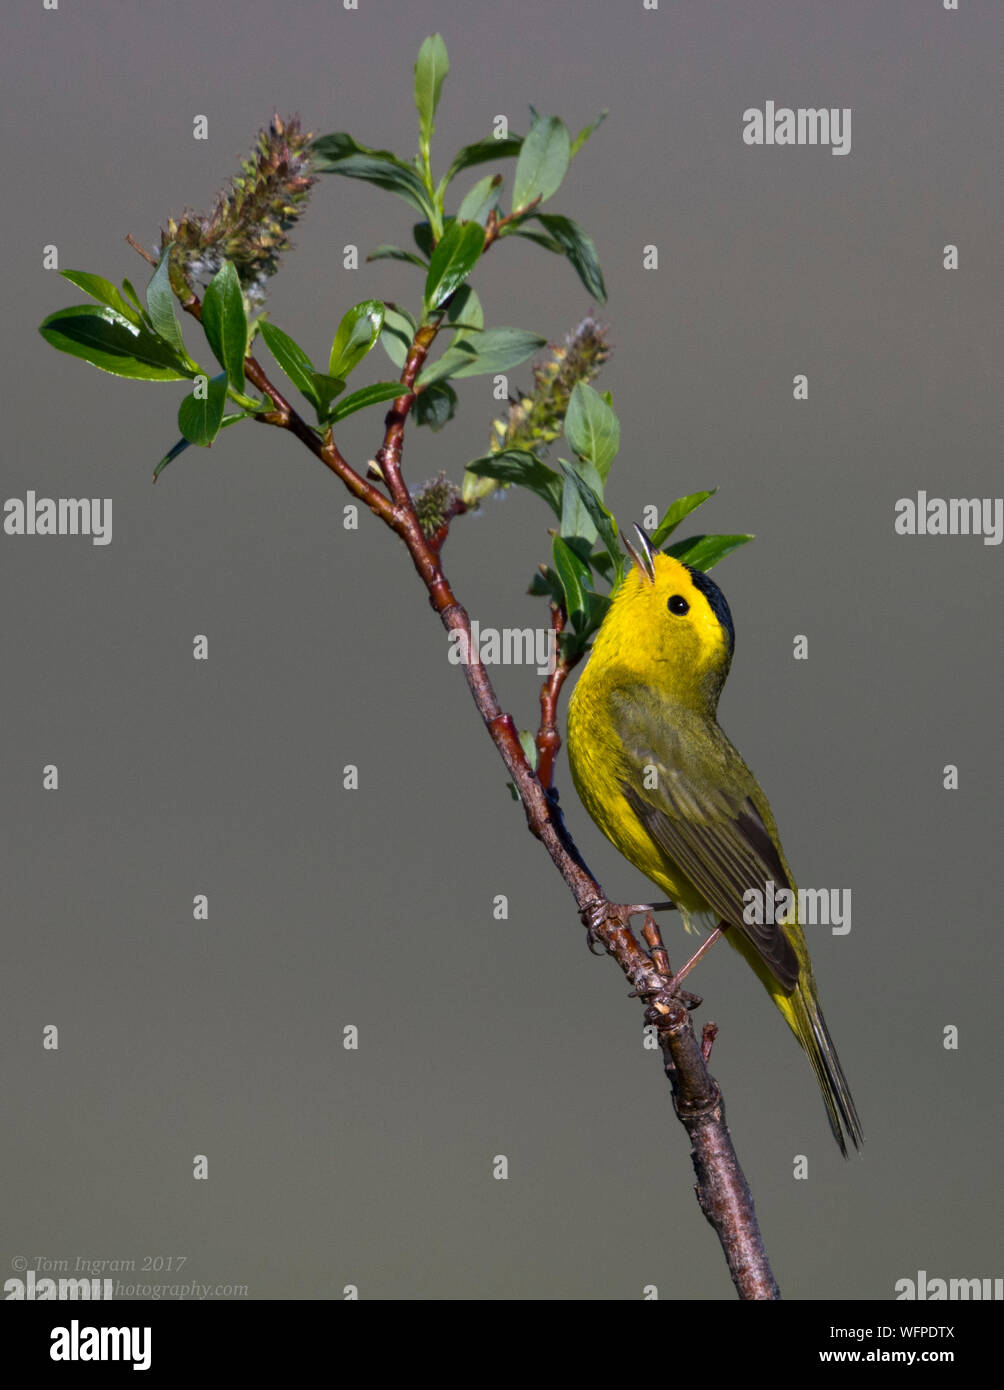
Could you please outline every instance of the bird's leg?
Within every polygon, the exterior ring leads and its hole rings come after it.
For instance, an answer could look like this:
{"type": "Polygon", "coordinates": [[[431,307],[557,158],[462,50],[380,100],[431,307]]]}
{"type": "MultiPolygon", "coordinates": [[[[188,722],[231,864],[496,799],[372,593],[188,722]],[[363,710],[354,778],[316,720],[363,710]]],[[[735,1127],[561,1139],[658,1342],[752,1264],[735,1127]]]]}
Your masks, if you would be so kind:
{"type": "Polygon", "coordinates": [[[648,914],[645,919],[642,934],[650,952],[651,959],[661,977],[666,980],[672,979],[672,969],[662,939],[659,927],[653,916],[648,914]]]}
{"type": "Polygon", "coordinates": [[[606,954],[606,948],[599,952],[594,948],[599,944],[603,944],[600,932],[604,922],[612,918],[616,920],[622,928],[628,928],[632,917],[639,914],[650,914],[657,911],[668,910],[675,910],[676,904],[668,900],[652,904],[613,904],[600,899],[587,904],[579,914],[586,928],[588,947],[594,955],[606,954]]]}
{"type": "Polygon", "coordinates": [[[673,972],[661,936],[659,928],[653,916],[647,914],[642,934],[650,950],[650,956],[660,976],[666,983],[662,992],[668,997],[676,996],[688,1010],[696,1009],[703,1002],[701,997],[684,990],[675,991],[673,972]]]}
{"type": "Polygon", "coordinates": [[[727,923],[720,923],[701,945],[681,969],[674,974],[670,982],[670,987],[675,990],[676,986],[684,979],[724,933],[727,929],[727,923]]]}

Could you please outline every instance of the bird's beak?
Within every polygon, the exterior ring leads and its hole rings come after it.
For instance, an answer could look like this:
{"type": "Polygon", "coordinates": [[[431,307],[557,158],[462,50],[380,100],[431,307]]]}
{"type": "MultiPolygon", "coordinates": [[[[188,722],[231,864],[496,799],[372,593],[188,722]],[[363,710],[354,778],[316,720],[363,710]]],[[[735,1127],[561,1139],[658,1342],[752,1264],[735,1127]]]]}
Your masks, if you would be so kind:
{"type": "Polygon", "coordinates": [[[634,529],[638,544],[638,549],[624,536],[624,543],[631,557],[641,572],[650,582],[654,582],[655,578],[654,558],[652,549],[647,536],[642,529],[635,525],[634,529]]]}

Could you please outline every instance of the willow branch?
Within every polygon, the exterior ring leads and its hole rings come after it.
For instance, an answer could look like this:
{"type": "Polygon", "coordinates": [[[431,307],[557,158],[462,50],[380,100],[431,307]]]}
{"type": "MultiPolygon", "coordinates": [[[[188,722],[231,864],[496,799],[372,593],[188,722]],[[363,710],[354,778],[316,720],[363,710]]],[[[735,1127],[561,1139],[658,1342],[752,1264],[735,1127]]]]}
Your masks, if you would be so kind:
{"type": "MultiPolygon", "coordinates": [[[[641,948],[622,909],[608,900],[569,836],[550,786],[555,755],[560,744],[556,721],[557,699],[573,662],[559,663],[541,691],[542,722],[538,739],[546,782],[534,772],[526,758],[512,716],[503,711],[473,642],[469,615],[456,598],[441,565],[442,535],[435,544],[424,535],[400,469],[405,423],[415,399],[413,387],[442,322],[442,315],[416,332],[402,374],[403,395],[395,399],[386,418],[384,441],[378,459],[390,498],[352,468],[338,450],[329,430],[322,439],[285,399],[253,356],[245,358],[245,375],[276,407],[255,417],[290,432],[404,541],[434,609],[447,631],[465,633],[463,648],[473,657],[462,666],[473,701],[520,796],[529,830],[543,845],[573,895],[581,917],[589,922],[594,936],[615,959],[657,1031],[677,1115],[690,1137],[699,1204],[719,1237],[740,1299],[775,1299],[779,1297],[757,1224],[753,1201],[729,1135],[721,1092],[706,1068],[711,1037],[706,1029],[702,1044],[696,1039],[687,1006],[675,992],[667,957],[651,918],[645,926],[652,954],[641,948]]],[[[201,302],[194,292],[182,306],[201,322],[201,302]]],[[[486,228],[486,246],[497,237],[501,222],[486,228]]]]}
{"type": "MultiPolygon", "coordinates": [[[[643,950],[618,908],[607,900],[599,883],[586,866],[565,827],[556,804],[526,759],[513,718],[501,709],[489,676],[481,662],[472,659],[462,667],[474,702],[520,796],[530,832],[540,840],[571,891],[581,916],[590,920],[597,938],[616,960],[636,995],[645,1002],[654,1017],[679,1120],[690,1135],[700,1206],[719,1237],[740,1299],[773,1299],[779,1296],[756,1221],[753,1199],[736,1156],[726,1121],[720,1089],[709,1073],[686,1008],[673,992],[664,950],[656,960],[643,950]]],[[[447,630],[464,632],[466,639],[463,649],[474,654],[469,615],[455,597],[442,569],[438,549],[432,550],[417,523],[400,532],[425,583],[431,603],[447,630]]],[[[554,732],[545,745],[553,766],[556,701],[570,664],[557,669],[542,693],[545,733],[554,732]]]]}
{"type": "MultiPolygon", "coordinates": [[[[736,1155],[726,1122],[721,1092],[709,1072],[686,1007],[674,996],[666,974],[639,943],[620,910],[608,900],[576,848],[550,795],[527,761],[512,716],[502,710],[485,667],[474,658],[462,666],[475,705],[520,796],[530,832],[540,840],[571,891],[581,916],[591,921],[596,936],[621,969],[636,994],[653,1013],[678,1116],[691,1140],[699,1204],[720,1239],[739,1297],[746,1300],[779,1298],[756,1220],[753,1200],[736,1155]]],[[[409,499],[403,506],[377,512],[401,536],[427,589],[430,603],[447,630],[465,633],[463,649],[475,655],[469,615],[456,598],[442,568],[439,551],[425,537],[409,499]]],[[[541,697],[547,725],[555,737],[554,708],[569,666],[557,670],[541,697]]],[[[404,422],[394,418],[388,486],[400,462],[399,445],[404,422]]],[[[406,415],[412,402],[403,397],[395,401],[390,416],[406,415]]],[[[385,443],[383,467],[389,460],[385,443]]]]}
{"type": "Polygon", "coordinates": [[[718,1234],[738,1296],[745,1300],[776,1300],[781,1297],[767,1260],[751,1194],[730,1138],[721,1091],[707,1067],[718,1025],[705,1023],[700,1044],[695,1037],[688,1009],[672,989],[672,971],[655,920],[649,916],[643,931],[657,969],[664,980],[664,989],[650,999],[645,1020],[656,1029],[676,1113],[691,1138],[691,1157],[697,1180],[696,1194],[703,1213],[718,1234]]]}
{"type": "Polygon", "coordinates": [[[556,654],[555,669],[549,673],[541,688],[540,697],[541,718],[535,741],[538,756],[537,776],[546,790],[552,787],[555,760],[561,747],[561,738],[557,723],[557,708],[562,688],[568,675],[581,658],[581,652],[568,658],[561,652],[559,640],[567,619],[562,605],[552,602],[551,607],[552,628],[558,648],[556,654]]]}

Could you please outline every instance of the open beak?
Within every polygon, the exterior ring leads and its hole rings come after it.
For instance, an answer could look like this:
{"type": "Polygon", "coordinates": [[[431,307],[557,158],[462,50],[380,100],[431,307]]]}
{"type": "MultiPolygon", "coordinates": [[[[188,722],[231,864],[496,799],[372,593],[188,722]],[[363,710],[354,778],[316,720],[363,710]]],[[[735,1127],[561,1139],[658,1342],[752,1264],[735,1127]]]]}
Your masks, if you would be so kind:
{"type": "Polygon", "coordinates": [[[637,549],[624,535],[623,539],[626,549],[641,572],[651,582],[655,581],[654,555],[646,533],[635,524],[634,529],[638,544],[637,549]]]}

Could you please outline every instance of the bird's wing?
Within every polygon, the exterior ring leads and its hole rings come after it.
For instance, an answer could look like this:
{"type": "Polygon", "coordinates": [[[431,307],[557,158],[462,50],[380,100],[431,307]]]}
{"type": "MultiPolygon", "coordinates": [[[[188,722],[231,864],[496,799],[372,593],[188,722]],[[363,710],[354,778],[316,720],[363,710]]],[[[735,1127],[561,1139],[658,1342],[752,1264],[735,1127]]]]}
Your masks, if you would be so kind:
{"type": "Polygon", "coordinates": [[[769,880],[777,890],[794,889],[775,843],[751,795],[757,783],[743,761],[715,721],[669,705],[643,687],[620,692],[611,703],[614,721],[624,752],[621,781],[625,797],[655,845],[677,866],[726,925],[745,934],[773,977],[788,992],[798,983],[799,961],[783,927],[775,922],[749,923],[744,920],[744,894],[752,888],[764,894],[769,880]],[[647,765],[657,769],[657,786],[646,788],[639,770],[647,765]]]}

